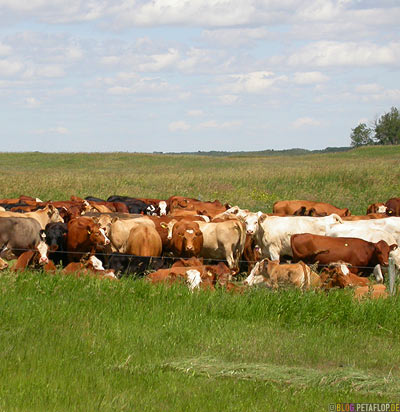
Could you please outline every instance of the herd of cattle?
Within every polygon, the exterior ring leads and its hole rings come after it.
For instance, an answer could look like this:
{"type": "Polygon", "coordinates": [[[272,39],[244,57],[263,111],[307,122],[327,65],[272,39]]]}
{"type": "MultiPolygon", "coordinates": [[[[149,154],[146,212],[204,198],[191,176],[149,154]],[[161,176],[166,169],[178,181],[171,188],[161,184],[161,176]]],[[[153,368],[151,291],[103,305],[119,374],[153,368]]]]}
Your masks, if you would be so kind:
{"type": "Polygon", "coordinates": [[[252,285],[259,284],[275,289],[283,285],[293,285],[302,289],[358,286],[357,295],[386,296],[383,275],[391,257],[397,270],[400,266],[400,198],[393,198],[384,203],[376,203],[369,206],[366,215],[352,216],[348,209],[340,209],[326,203],[306,201],[279,201],[274,204],[272,213],[253,212],[216,201],[208,202],[180,196],[172,196],[165,200],[112,196],[105,200],[93,197],[79,198],[74,196],[68,201],[44,201],[21,195],[18,199],[0,199],[0,269],[8,268],[8,260],[17,259],[11,270],[17,271],[35,268],[49,272],[55,271],[115,279],[123,275],[145,276],[151,283],[183,281],[191,288],[214,288],[219,285],[229,290],[240,291],[252,285]],[[246,272],[249,276],[242,282],[232,282],[236,274],[246,272]],[[373,273],[378,284],[373,285],[367,277],[373,273]]]}

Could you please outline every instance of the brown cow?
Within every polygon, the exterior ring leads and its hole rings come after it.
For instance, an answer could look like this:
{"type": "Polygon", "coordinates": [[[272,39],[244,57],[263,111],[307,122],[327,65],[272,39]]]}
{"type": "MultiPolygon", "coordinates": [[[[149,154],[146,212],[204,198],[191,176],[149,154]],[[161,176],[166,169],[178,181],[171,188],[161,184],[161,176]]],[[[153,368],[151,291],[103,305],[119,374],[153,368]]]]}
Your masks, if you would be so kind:
{"type": "Polygon", "coordinates": [[[296,234],[291,236],[291,245],[294,261],[303,261],[307,263],[312,263],[319,262],[320,266],[339,261],[348,262],[351,266],[350,271],[357,274],[360,270],[364,275],[369,275],[375,267],[379,266],[378,272],[373,272],[376,274],[377,280],[382,281],[379,265],[388,266],[389,253],[396,245],[389,246],[384,240],[376,243],[369,242],[358,238],[321,236],[307,233],[302,234],[296,234]]]}
{"type": "Polygon", "coordinates": [[[26,251],[19,256],[12,270],[15,271],[23,271],[29,268],[37,269],[41,269],[47,272],[55,272],[56,268],[53,262],[49,260],[47,256],[49,248],[47,244],[43,240],[32,250],[26,251]]]}
{"type": "Polygon", "coordinates": [[[350,272],[349,265],[344,262],[335,262],[326,267],[324,267],[322,271],[320,276],[322,285],[321,287],[326,290],[329,290],[333,288],[341,288],[357,286],[367,286],[371,283],[368,278],[358,276],[350,272]]]}
{"type": "Polygon", "coordinates": [[[264,282],[269,287],[276,289],[281,286],[294,286],[302,290],[320,286],[321,282],[319,275],[314,272],[306,265],[302,262],[291,264],[281,264],[277,261],[272,261],[267,258],[257,263],[251,272],[249,276],[245,279],[245,283],[249,285],[253,285],[264,282]]]}
{"type": "Polygon", "coordinates": [[[385,218],[388,216],[386,214],[382,213],[369,213],[371,214],[363,215],[354,215],[343,217],[342,218],[343,221],[352,221],[363,220],[380,219],[385,218]]]}
{"type": "Polygon", "coordinates": [[[376,213],[382,214],[386,214],[386,209],[387,209],[384,203],[380,202],[376,203],[374,203],[369,205],[366,212],[367,216],[369,214],[378,214],[376,213]]]}
{"type": "Polygon", "coordinates": [[[103,266],[101,261],[93,255],[83,257],[79,262],[72,262],[67,265],[62,271],[63,274],[74,274],[79,277],[83,275],[84,276],[93,276],[102,278],[113,279],[118,279],[115,275],[113,270],[105,270],[103,266]]]}
{"type": "Polygon", "coordinates": [[[203,234],[200,229],[198,223],[182,220],[173,224],[171,232],[170,245],[168,249],[176,256],[188,257],[195,256],[199,256],[200,253],[203,246],[203,234]]]}
{"type": "Polygon", "coordinates": [[[89,217],[79,217],[69,221],[68,224],[67,245],[68,257],[70,261],[79,261],[84,253],[89,253],[94,254],[96,250],[102,248],[110,243],[110,241],[107,237],[104,230],[89,217]]]}
{"type": "Polygon", "coordinates": [[[381,298],[385,299],[389,296],[386,290],[386,286],[381,284],[376,284],[378,285],[365,286],[361,286],[354,289],[354,297],[359,300],[360,300],[365,297],[368,297],[372,299],[376,299],[381,298]]]}
{"type": "Polygon", "coordinates": [[[389,216],[400,216],[400,198],[391,198],[385,203],[386,209],[387,207],[386,214],[389,216]]]}
{"type": "Polygon", "coordinates": [[[176,209],[185,210],[191,210],[198,214],[213,217],[227,210],[231,205],[222,205],[217,199],[213,202],[206,202],[200,201],[196,199],[186,197],[178,196],[172,196],[166,201],[172,214],[176,209]]]}
{"type": "Polygon", "coordinates": [[[162,242],[160,237],[156,229],[148,225],[137,225],[131,229],[127,242],[126,249],[125,253],[140,256],[161,256],[162,250],[162,242]]]}
{"type": "Polygon", "coordinates": [[[293,214],[308,216],[326,216],[334,213],[340,216],[348,216],[351,214],[348,208],[341,209],[327,203],[310,201],[302,200],[286,200],[284,201],[278,201],[274,203],[273,208],[273,213],[278,214],[295,215],[293,214]]]}

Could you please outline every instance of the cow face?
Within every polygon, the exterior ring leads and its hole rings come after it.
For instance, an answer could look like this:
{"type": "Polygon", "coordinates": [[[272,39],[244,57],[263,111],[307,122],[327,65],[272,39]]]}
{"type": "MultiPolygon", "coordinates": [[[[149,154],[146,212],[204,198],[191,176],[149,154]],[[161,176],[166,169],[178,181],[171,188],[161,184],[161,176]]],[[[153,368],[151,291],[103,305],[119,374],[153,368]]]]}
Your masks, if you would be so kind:
{"type": "Polygon", "coordinates": [[[47,264],[49,261],[47,255],[49,249],[47,244],[42,240],[39,243],[36,247],[37,250],[39,254],[38,259],[38,263],[42,265],[47,264]]]}
{"type": "Polygon", "coordinates": [[[265,259],[261,261],[256,263],[250,274],[244,281],[244,283],[250,286],[266,282],[266,278],[262,275],[267,272],[266,271],[268,264],[268,259],[265,259]]]}
{"type": "Polygon", "coordinates": [[[261,216],[262,216],[262,212],[258,212],[256,213],[248,213],[246,217],[245,216],[246,232],[247,234],[252,236],[256,233],[261,216]]]}
{"type": "Polygon", "coordinates": [[[167,214],[167,203],[164,201],[160,201],[158,205],[159,209],[159,216],[163,216],[167,214]]]}
{"type": "Polygon", "coordinates": [[[389,262],[389,258],[390,248],[388,244],[384,241],[382,240],[375,244],[375,251],[377,259],[380,264],[384,266],[388,266],[389,262]]]}
{"type": "Polygon", "coordinates": [[[174,225],[172,232],[172,247],[177,254],[181,256],[196,256],[200,251],[203,245],[203,235],[199,228],[198,224],[194,222],[187,223],[179,222],[174,225]]]}
{"type": "Polygon", "coordinates": [[[63,218],[61,217],[59,212],[57,208],[50,204],[50,205],[47,206],[47,214],[49,218],[50,222],[64,222],[63,218]]]}
{"type": "Polygon", "coordinates": [[[88,225],[87,230],[89,237],[91,243],[100,246],[105,246],[111,243],[110,242],[110,241],[106,235],[105,230],[105,228],[100,228],[96,225],[94,224],[92,225],[88,225]]]}
{"type": "Polygon", "coordinates": [[[93,269],[98,270],[104,270],[102,263],[96,256],[92,255],[88,260],[87,262],[87,266],[91,266],[93,269]]]}

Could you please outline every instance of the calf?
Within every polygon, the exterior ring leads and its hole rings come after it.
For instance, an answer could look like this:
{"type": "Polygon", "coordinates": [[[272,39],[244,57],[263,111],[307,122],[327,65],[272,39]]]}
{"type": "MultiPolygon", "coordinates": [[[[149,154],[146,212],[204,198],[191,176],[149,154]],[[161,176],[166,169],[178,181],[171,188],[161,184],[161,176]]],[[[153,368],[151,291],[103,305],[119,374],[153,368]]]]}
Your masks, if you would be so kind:
{"type": "Polygon", "coordinates": [[[118,275],[126,275],[144,276],[148,272],[155,271],[168,265],[168,263],[173,261],[169,259],[164,257],[151,257],[131,255],[117,253],[113,253],[109,255],[107,263],[107,269],[111,269],[115,271],[113,272],[118,275]]]}
{"type": "Polygon", "coordinates": [[[63,274],[74,274],[78,276],[94,276],[102,278],[117,279],[117,278],[112,270],[106,271],[103,266],[101,261],[93,255],[91,255],[87,258],[82,258],[80,262],[72,262],[67,265],[62,271],[63,274]]]}
{"type": "Polygon", "coordinates": [[[384,214],[385,216],[387,208],[384,203],[380,202],[381,203],[374,203],[369,205],[366,212],[367,215],[372,214],[384,214]]]}
{"type": "Polygon", "coordinates": [[[56,268],[53,262],[47,258],[48,249],[48,245],[42,240],[33,250],[26,251],[19,256],[12,270],[15,271],[25,271],[28,267],[34,269],[42,269],[49,272],[55,272],[56,268]]]}
{"type": "Polygon", "coordinates": [[[249,276],[245,279],[245,283],[249,285],[265,282],[267,286],[276,289],[281,286],[294,286],[302,290],[320,286],[321,282],[319,275],[314,272],[306,265],[302,262],[291,264],[280,264],[276,261],[272,261],[268,259],[264,259],[256,264],[249,276]]]}

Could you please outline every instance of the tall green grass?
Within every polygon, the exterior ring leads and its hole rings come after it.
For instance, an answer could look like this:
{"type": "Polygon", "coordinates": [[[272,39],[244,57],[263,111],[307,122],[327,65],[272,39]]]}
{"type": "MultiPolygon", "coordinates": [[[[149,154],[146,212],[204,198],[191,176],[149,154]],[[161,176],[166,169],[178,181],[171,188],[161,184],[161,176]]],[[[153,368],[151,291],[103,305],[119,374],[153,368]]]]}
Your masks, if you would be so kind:
{"type": "Polygon", "coordinates": [[[128,279],[119,282],[25,273],[18,276],[6,272],[0,278],[0,316],[1,322],[0,345],[0,410],[194,410],[317,410],[338,401],[394,401],[393,388],[400,374],[399,299],[357,303],[346,293],[302,293],[291,290],[274,293],[259,288],[243,295],[233,295],[222,291],[191,293],[183,286],[167,288],[128,279]],[[317,385],[318,380],[330,382],[340,375],[340,384],[317,385]],[[241,367],[245,372],[227,378],[227,373],[241,367]],[[188,362],[198,365],[192,369],[188,362]],[[389,376],[390,384],[384,384],[389,376]]]}

